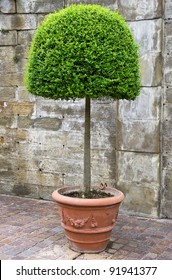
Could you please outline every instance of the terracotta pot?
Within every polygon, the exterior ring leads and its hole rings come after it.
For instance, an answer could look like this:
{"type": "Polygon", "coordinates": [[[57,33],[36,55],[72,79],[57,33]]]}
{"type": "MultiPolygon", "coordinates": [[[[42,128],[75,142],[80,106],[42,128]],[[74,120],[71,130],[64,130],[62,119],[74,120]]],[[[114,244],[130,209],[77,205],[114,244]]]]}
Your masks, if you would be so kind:
{"type": "Polygon", "coordinates": [[[116,189],[110,188],[106,188],[105,192],[110,193],[114,195],[113,197],[94,199],[90,199],[74,198],[67,196],[62,195],[65,193],[69,193],[72,191],[77,191],[81,189],[78,187],[65,187],[60,189],[53,192],[52,197],[58,204],[60,211],[62,221],[61,223],[65,230],[66,236],[69,242],[70,248],[75,251],[87,253],[93,253],[103,251],[106,247],[110,238],[110,234],[115,224],[118,214],[120,204],[124,197],[123,193],[116,189]]]}

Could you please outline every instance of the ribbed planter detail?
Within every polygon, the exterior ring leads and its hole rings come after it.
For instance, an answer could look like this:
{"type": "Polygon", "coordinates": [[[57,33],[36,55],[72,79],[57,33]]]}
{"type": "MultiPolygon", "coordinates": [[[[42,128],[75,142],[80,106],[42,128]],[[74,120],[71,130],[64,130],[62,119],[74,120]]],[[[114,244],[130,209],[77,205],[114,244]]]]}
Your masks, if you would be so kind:
{"type": "Polygon", "coordinates": [[[62,227],[65,229],[66,236],[69,242],[70,248],[76,251],[87,253],[93,253],[102,251],[106,248],[109,241],[111,232],[115,224],[118,214],[120,204],[124,197],[123,193],[116,189],[110,188],[106,188],[105,192],[113,194],[113,197],[95,199],[91,199],[73,198],[68,196],[64,196],[64,194],[80,190],[80,187],[65,187],[58,190],[54,191],[52,195],[53,199],[57,202],[60,210],[62,227]]]}

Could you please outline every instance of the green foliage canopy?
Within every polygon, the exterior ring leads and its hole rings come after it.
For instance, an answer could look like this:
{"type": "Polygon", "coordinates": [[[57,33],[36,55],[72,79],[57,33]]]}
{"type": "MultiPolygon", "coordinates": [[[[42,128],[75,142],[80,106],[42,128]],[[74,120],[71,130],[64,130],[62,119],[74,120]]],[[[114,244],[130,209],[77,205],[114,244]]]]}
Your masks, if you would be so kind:
{"type": "Polygon", "coordinates": [[[87,5],[81,4],[71,6],[49,15],[38,28],[36,31],[31,45],[25,78],[27,90],[33,94],[54,99],[73,99],[86,97],[95,98],[110,97],[114,99],[124,99],[133,100],[140,93],[140,76],[138,47],[134,40],[133,35],[123,17],[117,13],[99,5],[87,5]]]}

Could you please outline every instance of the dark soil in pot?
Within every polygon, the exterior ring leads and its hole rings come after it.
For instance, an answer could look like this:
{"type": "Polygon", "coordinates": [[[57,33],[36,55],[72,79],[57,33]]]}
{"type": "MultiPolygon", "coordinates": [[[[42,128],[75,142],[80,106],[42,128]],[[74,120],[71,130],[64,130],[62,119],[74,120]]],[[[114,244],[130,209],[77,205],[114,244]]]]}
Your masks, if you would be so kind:
{"type": "Polygon", "coordinates": [[[88,193],[87,193],[80,191],[81,192],[76,191],[64,194],[66,196],[77,198],[90,199],[94,199],[105,198],[114,196],[110,193],[106,193],[100,190],[92,190],[88,193]]]}

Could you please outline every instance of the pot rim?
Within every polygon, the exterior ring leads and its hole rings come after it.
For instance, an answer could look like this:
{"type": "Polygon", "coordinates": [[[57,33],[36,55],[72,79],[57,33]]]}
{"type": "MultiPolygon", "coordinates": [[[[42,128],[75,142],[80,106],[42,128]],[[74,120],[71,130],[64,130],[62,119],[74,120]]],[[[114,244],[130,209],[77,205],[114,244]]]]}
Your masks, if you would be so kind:
{"type": "Polygon", "coordinates": [[[118,189],[114,188],[107,187],[104,191],[103,189],[104,192],[113,194],[115,196],[104,198],[91,199],[75,198],[71,197],[62,195],[65,193],[69,193],[71,191],[77,191],[81,189],[80,187],[74,187],[65,187],[55,190],[52,194],[52,196],[53,200],[59,203],[64,204],[79,206],[103,206],[112,205],[116,204],[121,203],[124,198],[124,194],[120,191],[118,189]]]}

